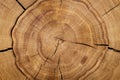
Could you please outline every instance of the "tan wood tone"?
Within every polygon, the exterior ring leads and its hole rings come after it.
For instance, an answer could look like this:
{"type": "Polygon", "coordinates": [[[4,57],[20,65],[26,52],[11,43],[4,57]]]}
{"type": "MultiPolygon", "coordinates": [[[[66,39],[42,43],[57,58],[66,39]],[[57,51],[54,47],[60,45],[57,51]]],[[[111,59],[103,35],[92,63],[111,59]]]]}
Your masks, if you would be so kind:
{"type": "Polygon", "coordinates": [[[105,2],[101,0],[101,2],[94,0],[46,0],[40,1],[38,0],[34,5],[27,10],[25,12],[19,19],[16,25],[13,30],[12,34],[13,42],[14,42],[13,47],[16,57],[16,61],[17,65],[24,74],[31,80],[111,80],[118,80],[120,79],[119,74],[120,66],[119,68],[120,56],[120,50],[119,41],[120,43],[119,34],[119,24],[117,21],[120,19],[118,10],[114,10],[118,8],[119,8],[118,2],[115,2],[107,0],[105,2]],[[104,8],[101,12],[97,9],[100,9],[104,8]],[[104,6],[101,7],[100,2],[104,6]],[[108,5],[112,5],[112,7],[110,6],[108,5]],[[107,3],[108,1],[108,4],[104,4],[107,3]]]}
{"type": "Polygon", "coordinates": [[[16,0],[26,9],[35,3],[37,0],[16,0]]]}
{"type": "Polygon", "coordinates": [[[0,0],[0,50],[3,49],[10,47],[12,47],[11,31],[11,30],[13,27],[17,18],[22,12],[23,10],[15,0],[0,0]]]}
{"type": "Polygon", "coordinates": [[[0,80],[25,80],[26,78],[27,77],[22,74],[24,73],[20,73],[22,72],[16,67],[15,62],[15,56],[14,56],[12,51],[7,51],[10,50],[12,49],[12,43],[11,32],[14,25],[16,21],[16,20],[18,17],[23,11],[23,10],[19,4],[14,0],[0,0],[0,80]]]}
{"type": "Polygon", "coordinates": [[[0,80],[120,80],[120,22],[120,0],[0,0],[0,40],[0,55],[0,80]]]}
{"type": "Polygon", "coordinates": [[[16,66],[15,63],[15,59],[13,54],[12,51],[10,51],[6,52],[0,53],[0,80],[25,80],[26,78],[20,71],[16,66]]]}

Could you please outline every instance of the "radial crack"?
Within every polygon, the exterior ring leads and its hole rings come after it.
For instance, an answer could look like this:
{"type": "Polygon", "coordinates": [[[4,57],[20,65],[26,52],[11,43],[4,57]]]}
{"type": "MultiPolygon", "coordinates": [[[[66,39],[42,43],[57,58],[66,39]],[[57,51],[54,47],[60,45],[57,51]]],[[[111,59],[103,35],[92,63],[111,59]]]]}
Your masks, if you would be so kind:
{"type": "Polygon", "coordinates": [[[116,52],[120,52],[120,50],[109,47],[107,48],[110,50],[112,50],[116,52]]]}
{"type": "Polygon", "coordinates": [[[60,56],[59,56],[56,68],[54,68],[54,80],[55,78],[55,73],[57,67],[58,69],[60,62],[60,56]]]}
{"type": "Polygon", "coordinates": [[[55,55],[57,50],[59,46],[59,40],[56,47],[56,48],[54,52],[51,56],[48,56],[44,62],[44,66],[48,60],[49,59],[55,55]]]}
{"type": "Polygon", "coordinates": [[[34,79],[36,80],[36,78],[40,72],[41,70],[42,64],[41,63],[38,73],[35,75],[34,79]]]}
{"type": "Polygon", "coordinates": [[[38,0],[35,0],[33,3],[26,8],[27,9],[36,3],[38,0]]]}
{"type": "Polygon", "coordinates": [[[72,43],[83,45],[88,46],[94,48],[94,47],[88,44],[83,43],[73,42],[72,43]]]}
{"type": "Polygon", "coordinates": [[[60,68],[60,55],[58,61],[56,68],[54,69],[58,68],[60,73],[60,77],[61,79],[59,80],[63,80],[63,77],[62,72],[60,68]]]}
{"type": "Polygon", "coordinates": [[[59,39],[55,50],[51,57],[55,55],[58,49],[59,45],[59,39]]]}
{"type": "Polygon", "coordinates": [[[0,50],[0,52],[7,52],[5,51],[13,50],[13,48],[5,48],[7,49],[0,50]]]}
{"type": "Polygon", "coordinates": [[[60,56],[59,56],[57,68],[58,66],[59,68],[61,80],[63,80],[63,77],[62,72],[60,68],[60,56]]]}
{"type": "Polygon", "coordinates": [[[97,46],[110,46],[107,44],[94,44],[97,46]]]}
{"type": "Polygon", "coordinates": [[[120,5],[120,3],[118,3],[118,4],[110,9],[101,16],[103,16],[107,14],[113,10],[120,5]]]}
{"type": "Polygon", "coordinates": [[[107,46],[109,50],[112,50],[116,52],[120,52],[120,50],[110,47],[109,46],[108,44],[94,44],[97,46],[107,46]]]}
{"type": "Polygon", "coordinates": [[[57,67],[59,67],[60,63],[60,57],[59,55],[58,64],[57,62],[57,67]]]}
{"type": "Polygon", "coordinates": [[[58,39],[64,42],[64,41],[76,44],[78,44],[90,47],[94,48],[94,47],[88,44],[76,42],[65,40],[60,38],[56,38],[58,39]]]}
{"type": "Polygon", "coordinates": [[[19,5],[25,10],[27,9],[17,0],[16,0],[19,5]]]}
{"type": "Polygon", "coordinates": [[[63,76],[60,68],[59,66],[60,76],[61,74],[61,80],[63,80],[63,76]]]}

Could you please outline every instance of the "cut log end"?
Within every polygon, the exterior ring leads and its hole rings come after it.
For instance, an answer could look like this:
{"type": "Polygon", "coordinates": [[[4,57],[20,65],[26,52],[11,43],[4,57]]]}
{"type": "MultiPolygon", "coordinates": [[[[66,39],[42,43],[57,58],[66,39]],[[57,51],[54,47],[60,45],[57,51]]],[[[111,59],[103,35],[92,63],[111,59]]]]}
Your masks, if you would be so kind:
{"type": "Polygon", "coordinates": [[[22,72],[32,79],[45,80],[49,79],[50,80],[63,80],[61,79],[77,80],[86,76],[86,72],[90,71],[93,72],[99,67],[100,63],[103,59],[107,50],[108,50],[107,46],[98,46],[94,44],[108,44],[108,37],[106,27],[104,21],[98,13],[91,5],[87,0],[86,1],[78,0],[46,0],[44,1],[39,1],[35,4],[29,9],[21,16],[13,30],[12,34],[13,42],[14,42],[13,49],[16,56],[16,59],[17,65],[21,70],[22,72]]]}

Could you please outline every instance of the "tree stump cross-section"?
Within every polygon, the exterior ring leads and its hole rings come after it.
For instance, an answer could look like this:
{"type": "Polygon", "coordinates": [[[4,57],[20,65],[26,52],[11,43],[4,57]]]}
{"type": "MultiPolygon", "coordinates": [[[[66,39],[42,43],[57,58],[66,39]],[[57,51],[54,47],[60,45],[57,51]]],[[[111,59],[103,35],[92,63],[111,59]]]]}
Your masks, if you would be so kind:
{"type": "Polygon", "coordinates": [[[18,67],[29,79],[38,80],[83,80],[89,75],[100,67],[101,63],[105,57],[106,53],[107,55],[108,50],[112,50],[118,52],[120,52],[120,51],[109,46],[108,31],[105,22],[99,13],[92,5],[88,0],[44,0],[40,1],[38,0],[38,1],[25,11],[20,17],[17,22],[12,32],[13,46],[14,53],[16,57],[16,62],[18,67]]]}

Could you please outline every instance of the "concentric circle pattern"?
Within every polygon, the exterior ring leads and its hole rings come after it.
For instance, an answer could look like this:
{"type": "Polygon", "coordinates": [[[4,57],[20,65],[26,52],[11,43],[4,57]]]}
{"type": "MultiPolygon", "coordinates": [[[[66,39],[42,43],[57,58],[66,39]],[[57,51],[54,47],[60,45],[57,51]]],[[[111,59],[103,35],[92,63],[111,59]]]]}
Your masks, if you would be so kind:
{"type": "Polygon", "coordinates": [[[38,0],[37,3],[27,10],[18,21],[14,29],[13,30],[13,38],[14,46],[13,44],[14,50],[14,52],[16,56],[16,61],[17,65],[24,74],[31,79],[38,80],[81,80],[85,78],[88,75],[99,67],[100,63],[104,57],[105,53],[108,49],[104,46],[100,47],[101,46],[97,46],[94,44],[103,44],[108,43],[107,33],[106,28],[104,22],[97,12],[91,5],[87,0],[86,1],[82,0],[46,0],[40,1],[38,0]]]}

